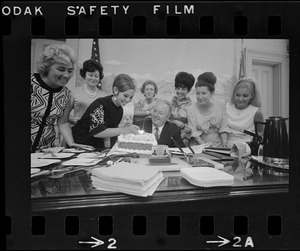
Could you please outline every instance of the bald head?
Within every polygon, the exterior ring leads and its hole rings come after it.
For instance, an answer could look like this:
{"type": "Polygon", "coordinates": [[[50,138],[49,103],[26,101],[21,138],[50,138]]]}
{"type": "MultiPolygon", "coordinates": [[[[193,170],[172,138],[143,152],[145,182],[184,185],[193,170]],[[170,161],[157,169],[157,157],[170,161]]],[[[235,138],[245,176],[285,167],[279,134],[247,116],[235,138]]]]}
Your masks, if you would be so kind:
{"type": "Polygon", "coordinates": [[[171,103],[165,100],[160,100],[156,102],[151,113],[152,113],[152,122],[154,125],[159,127],[164,125],[166,122],[170,117],[172,110],[172,108],[171,103]]]}

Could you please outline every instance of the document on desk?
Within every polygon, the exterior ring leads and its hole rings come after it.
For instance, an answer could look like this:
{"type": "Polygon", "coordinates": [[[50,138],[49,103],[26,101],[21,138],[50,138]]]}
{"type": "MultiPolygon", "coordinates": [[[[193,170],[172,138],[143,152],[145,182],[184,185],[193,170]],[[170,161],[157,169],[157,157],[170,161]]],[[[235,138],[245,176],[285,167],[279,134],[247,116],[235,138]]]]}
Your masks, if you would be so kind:
{"type": "Polygon", "coordinates": [[[230,156],[231,152],[231,148],[205,148],[204,152],[211,152],[223,154],[228,155],[230,156]]]}
{"type": "MultiPolygon", "coordinates": [[[[206,142],[205,144],[192,146],[191,147],[195,154],[196,153],[202,153],[205,148],[209,146],[206,142]]],[[[189,147],[185,147],[181,149],[187,154],[193,154],[190,148],[189,147]]],[[[169,147],[169,152],[176,152],[174,153],[180,152],[182,154],[177,147],[169,147]]]]}
{"type": "Polygon", "coordinates": [[[201,157],[196,155],[193,159],[196,160],[192,163],[192,167],[213,167],[217,169],[224,169],[224,165],[221,163],[215,161],[211,159],[205,157],[201,157]]]}
{"type": "Polygon", "coordinates": [[[132,161],[134,161],[140,166],[144,166],[149,169],[154,168],[158,169],[162,171],[178,171],[185,167],[190,167],[192,166],[183,159],[177,158],[171,158],[171,163],[150,163],[148,158],[140,158],[138,159],[132,159],[132,161]]]}
{"type": "Polygon", "coordinates": [[[183,168],[180,172],[183,178],[184,178],[192,184],[196,186],[206,187],[227,186],[232,186],[234,183],[234,177],[231,175],[222,171],[218,170],[214,168],[206,167],[200,167],[198,168],[183,168]]]}
{"type": "Polygon", "coordinates": [[[198,157],[198,155],[193,163],[187,163],[185,159],[177,158],[171,158],[171,163],[160,163],[154,164],[149,162],[148,158],[143,158],[132,160],[133,161],[138,164],[142,166],[145,166],[149,168],[155,167],[162,171],[179,171],[183,168],[190,167],[213,167],[217,169],[223,169],[224,165],[223,164],[204,157],[198,157]]]}
{"type": "Polygon", "coordinates": [[[97,189],[102,190],[109,191],[120,192],[137,196],[147,197],[152,195],[155,191],[163,179],[164,178],[162,173],[159,169],[155,168],[150,169],[145,166],[141,166],[137,164],[124,162],[120,162],[107,168],[96,168],[92,170],[92,180],[93,184],[97,189]]]}

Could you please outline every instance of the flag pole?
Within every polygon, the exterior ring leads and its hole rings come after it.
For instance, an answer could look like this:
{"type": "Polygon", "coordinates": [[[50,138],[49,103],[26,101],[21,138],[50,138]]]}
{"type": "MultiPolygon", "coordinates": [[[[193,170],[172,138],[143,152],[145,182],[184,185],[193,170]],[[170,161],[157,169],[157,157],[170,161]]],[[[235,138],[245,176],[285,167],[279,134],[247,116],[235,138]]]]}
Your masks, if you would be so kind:
{"type": "Polygon", "coordinates": [[[243,44],[243,39],[241,39],[241,51],[240,64],[239,75],[239,79],[245,77],[245,70],[244,59],[245,59],[243,44]]]}
{"type": "MultiPolygon", "coordinates": [[[[94,38],[92,43],[91,58],[92,59],[99,63],[100,63],[100,54],[99,43],[99,39],[96,39],[94,38]]],[[[97,86],[97,89],[98,87],[101,91],[101,80],[97,86]]]]}

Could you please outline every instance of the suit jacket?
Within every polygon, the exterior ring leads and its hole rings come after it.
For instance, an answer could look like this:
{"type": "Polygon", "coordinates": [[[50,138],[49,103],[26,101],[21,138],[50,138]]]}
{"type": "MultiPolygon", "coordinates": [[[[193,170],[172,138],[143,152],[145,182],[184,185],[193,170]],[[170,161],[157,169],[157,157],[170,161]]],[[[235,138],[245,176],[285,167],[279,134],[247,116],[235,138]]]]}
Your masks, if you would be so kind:
{"type": "MultiPolygon", "coordinates": [[[[182,140],[181,135],[181,131],[179,127],[174,124],[167,122],[166,122],[160,134],[159,141],[158,139],[158,144],[164,145],[168,145],[170,147],[177,147],[174,143],[171,138],[172,137],[176,140],[181,147],[184,147],[185,145],[182,140]]],[[[152,133],[152,121],[151,119],[147,119],[143,121],[139,121],[138,126],[146,132],[148,133],[152,133]]]]}

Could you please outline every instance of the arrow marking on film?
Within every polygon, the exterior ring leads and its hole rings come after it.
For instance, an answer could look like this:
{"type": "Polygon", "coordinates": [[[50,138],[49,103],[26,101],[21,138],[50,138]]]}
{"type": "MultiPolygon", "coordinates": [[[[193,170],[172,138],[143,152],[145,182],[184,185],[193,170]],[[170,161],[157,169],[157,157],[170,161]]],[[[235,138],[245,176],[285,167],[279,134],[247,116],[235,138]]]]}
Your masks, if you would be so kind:
{"type": "Polygon", "coordinates": [[[92,244],[94,245],[90,247],[93,248],[101,245],[105,243],[103,241],[98,239],[94,237],[90,237],[95,241],[79,241],[79,244],[92,244]]]}
{"type": "Polygon", "coordinates": [[[227,239],[220,236],[217,236],[222,240],[210,241],[205,241],[208,243],[221,243],[221,244],[217,246],[220,247],[229,243],[231,242],[227,239]]]}

